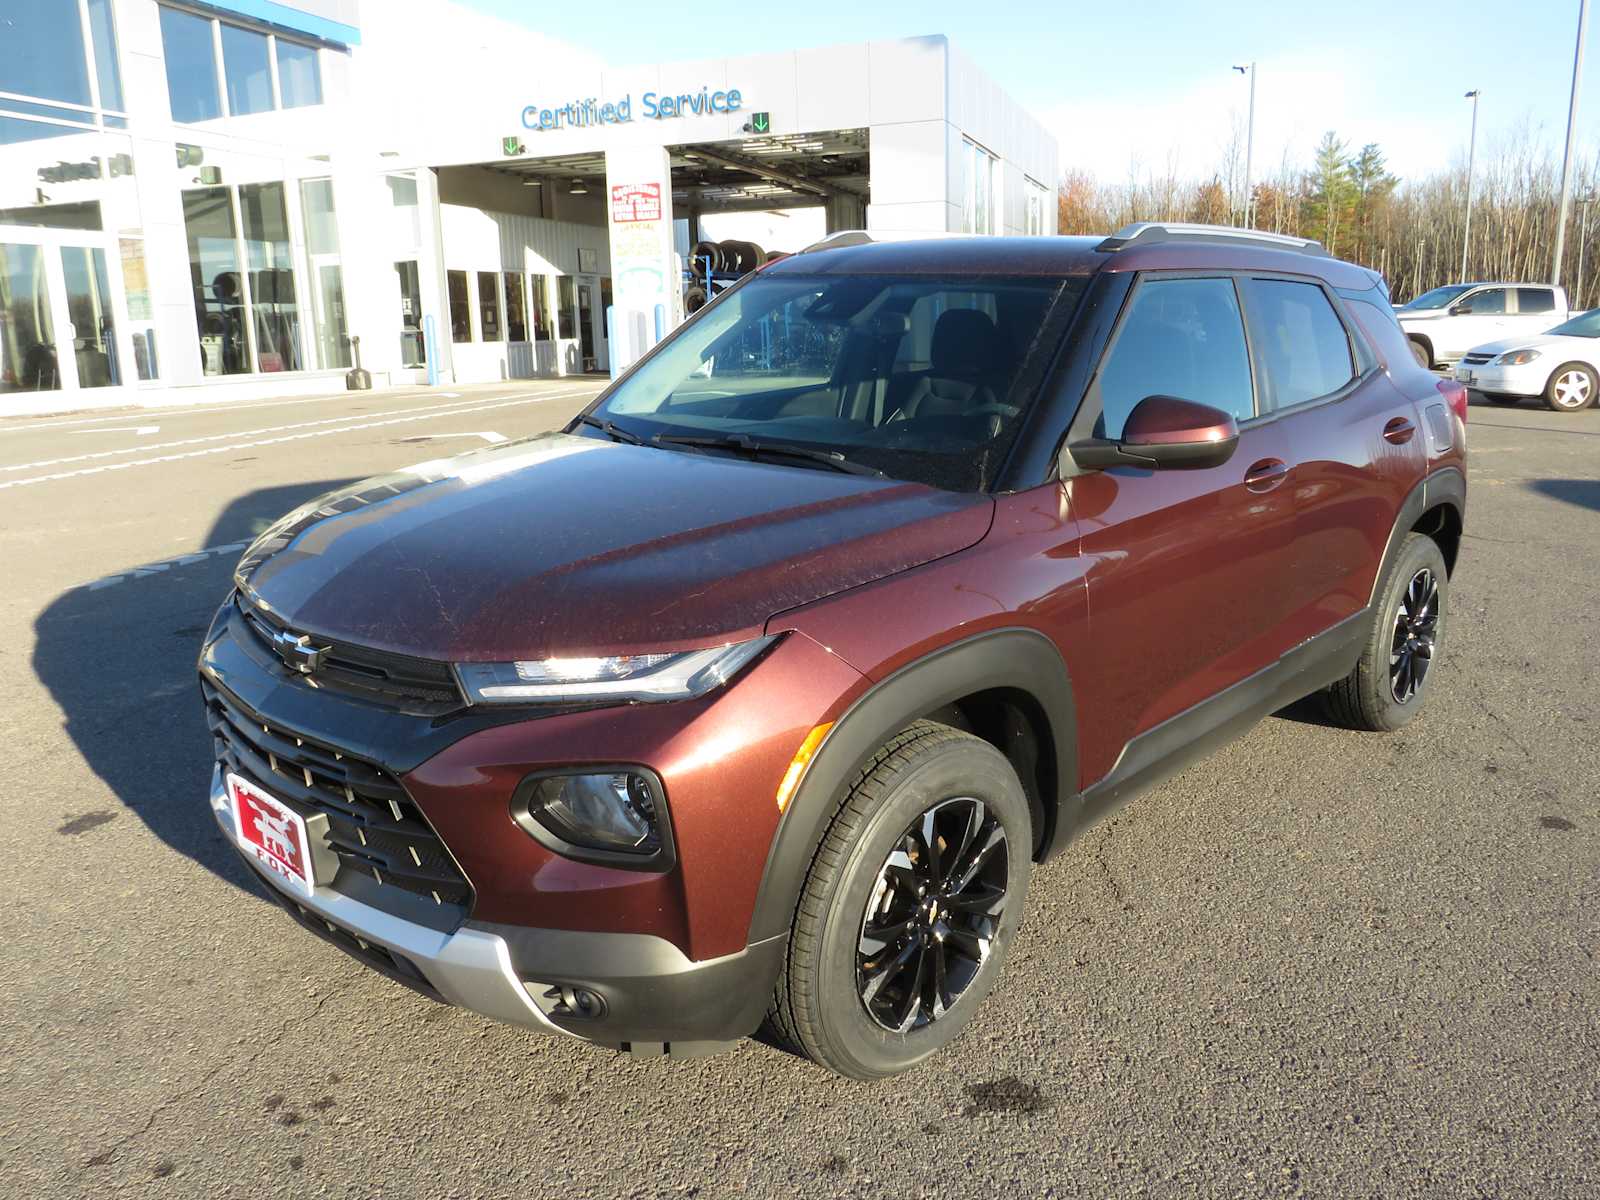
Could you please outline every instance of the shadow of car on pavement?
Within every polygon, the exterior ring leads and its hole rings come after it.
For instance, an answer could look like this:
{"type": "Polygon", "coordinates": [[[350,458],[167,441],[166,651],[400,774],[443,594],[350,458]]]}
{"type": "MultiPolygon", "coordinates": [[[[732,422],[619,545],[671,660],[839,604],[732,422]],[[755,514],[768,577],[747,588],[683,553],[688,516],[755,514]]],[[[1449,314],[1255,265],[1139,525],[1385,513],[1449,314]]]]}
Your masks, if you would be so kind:
{"type": "Polygon", "coordinates": [[[207,800],[214,756],[199,694],[196,666],[201,639],[230,586],[232,571],[245,545],[271,522],[304,501],[349,481],[334,480],[256,490],[227,503],[201,544],[209,550],[148,564],[72,588],[55,599],[36,621],[33,667],[65,715],[65,729],[83,758],[122,803],[167,845],[255,896],[247,871],[215,826],[207,800]]]}

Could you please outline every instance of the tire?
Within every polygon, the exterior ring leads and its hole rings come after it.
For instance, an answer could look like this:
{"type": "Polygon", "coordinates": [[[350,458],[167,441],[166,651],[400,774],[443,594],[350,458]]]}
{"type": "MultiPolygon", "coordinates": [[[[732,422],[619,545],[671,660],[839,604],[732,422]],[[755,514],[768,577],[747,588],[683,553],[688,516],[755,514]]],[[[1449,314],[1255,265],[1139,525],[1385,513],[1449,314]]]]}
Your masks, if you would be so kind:
{"type": "Polygon", "coordinates": [[[1408,339],[1412,353],[1418,364],[1424,368],[1431,370],[1433,365],[1431,351],[1424,343],[1416,339],[1408,339]]]}
{"type": "Polygon", "coordinates": [[[1600,389],[1594,370],[1582,363],[1570,362],[1561,365],[1553,371],[1545,389],[1545,399],[1551,409],[1560,412],[1577,412],[1594,404],[1600,389]]]}
{"type": "Polygon", "coordinates": [[[1443,556],[1438,544],[1424,534],[1411,533],[1407,535],[1379,591],[1372,627],[1361,657],[1352,672],[1324,693],[1330,717],[1351,729],[1385,732],[1399,730],[1416,716],[1425,697],[1445,634],[1449,582],[1443,556]]]}
{"type": "Polygon", "coordinates": [[[1515,406],[1521,402],[1522,397],[1515,395],[1488,393],[1480,393],[1492,404],[1503,406],[1515,406]]]}
{"type": "Polygon", "coordinates": [[[921,720],[887,741],[855,777],[820,845],[804,883],[768,1021],[768,1032],[788,1048],[841,1075],[865,1081],[906,1071],[953,1040],[966,1026],[997,979],[1020,919],[1031,867],[1032,828],[1028,802],[1014,768],[992,745],[951,727],[921,720]],[[963,886],[915,891],[933,878],[965,877],[963,886]],[[936,860],[957,845],[955,862],[936,860]],[[944,994],[934,982],[943,965],[944,994]]]}

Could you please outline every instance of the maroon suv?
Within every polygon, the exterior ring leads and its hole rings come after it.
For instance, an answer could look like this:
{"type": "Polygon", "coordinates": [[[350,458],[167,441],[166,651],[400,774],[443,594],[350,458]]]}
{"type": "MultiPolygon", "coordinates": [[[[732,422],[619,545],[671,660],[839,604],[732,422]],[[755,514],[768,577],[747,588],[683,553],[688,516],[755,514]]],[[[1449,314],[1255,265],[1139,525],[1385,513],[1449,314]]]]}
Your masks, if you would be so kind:
{"type": "Polygon", "coordinates": [[[1021,920],[1031,866],[1066,847],[1089,823],[1287,703],[1321,690],[1336,720],[1391,731],[1415,715],[1432,676],[1464,514],[1465,390],[1417,366],[1378,277],[1298,240],[1219,229],[1141,225],[1109,238],[836,240],[747,276],[616,381],[570,428],[365,482],[318,499],[274,525],[246,552],[199,661],[218,762],[210,797],[217,820],[274,897],[303,925],[405,985],[496,1018],[638,1053],[698,1054],[767,1027],[773,1036],[843,1075],[874,1078],[908,1068],[959,1033],[995,982],[1021,920]]]}

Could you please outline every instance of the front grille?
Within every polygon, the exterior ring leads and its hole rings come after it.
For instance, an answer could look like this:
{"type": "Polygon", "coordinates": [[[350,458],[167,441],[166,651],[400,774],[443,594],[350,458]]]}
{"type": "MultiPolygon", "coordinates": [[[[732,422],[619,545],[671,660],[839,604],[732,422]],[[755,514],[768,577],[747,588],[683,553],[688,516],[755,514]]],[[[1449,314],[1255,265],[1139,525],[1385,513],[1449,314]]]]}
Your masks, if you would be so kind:
{"type": "Polygon", "coordinates": [[[208,680],[201,680],[217,758],[225,769],[259,784],[267,793],[295,807],[302,815],[325,814],[328,820],[327,842],[339,858],[341,876],[346,869],[369,877],[379,884],[430,899],[440,909],[455,908],[463,918],[471,899],[471,887],[447,849],[394,775],[376,765],[263,722],[208,680]]]}
{"type": "Polygon", "coordinates": [[[1472,353],[1465,354],[1461,361],[1463,365],[1482,365],[1488,363],[1496,356],[1492,354],[1472,353]]]}
{"type": "MultiPolygon", "coordinates": [[[[302,676],[316,685],[373,699],[410,712],[433,716],[464,707],[464,699],[450,664],[311,636],[311,642],[325,650],[316,669],[302,676]]],[[[282,632],[296,637],[301,633],[271,613],[239,596],[235,601],[245,627],[262,647],[281,660],[273,639],[282,632]]]]}

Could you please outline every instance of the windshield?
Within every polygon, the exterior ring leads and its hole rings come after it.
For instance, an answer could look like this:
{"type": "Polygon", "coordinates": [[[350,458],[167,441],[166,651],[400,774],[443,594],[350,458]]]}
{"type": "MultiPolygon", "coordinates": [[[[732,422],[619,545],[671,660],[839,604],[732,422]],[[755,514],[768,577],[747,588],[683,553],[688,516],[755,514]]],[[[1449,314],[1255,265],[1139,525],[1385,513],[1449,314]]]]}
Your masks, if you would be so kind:
{"type": "Polygon", "coordinates": [[[1579,315],[1548,330],[1548,334],[1592,338],[1600,337],[1600,309],[1594,309],[1579,315]]]}
{"type": "Polygon", "coordinates": [[[801,275],[755,276],[726,294],[617,386],[584,428],[611,421],[613,435],[662,445],[675,452],[743,453],[759,459],[762,447],[797,447],[829,453],[783,456],[785,465],[827,470],[828,460],[950,490],[977,491],[990,487],[1020,424],[1038,372],[1023,369],[1041,358],[1041,331],[1057,297],[1067,313],[1084,290],[1085,278],[1033,278],[801,275]]]}
{"type": "Polygon", "coordinates": [[[1447,285],[1432,289],[1404,305],[1402,311],[1432,310],[1445,308],[1454,299],[1469,290],[1472,285],[1447,285]]]}

